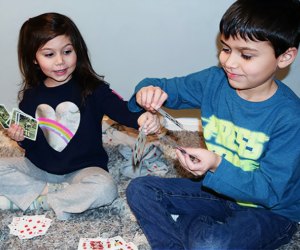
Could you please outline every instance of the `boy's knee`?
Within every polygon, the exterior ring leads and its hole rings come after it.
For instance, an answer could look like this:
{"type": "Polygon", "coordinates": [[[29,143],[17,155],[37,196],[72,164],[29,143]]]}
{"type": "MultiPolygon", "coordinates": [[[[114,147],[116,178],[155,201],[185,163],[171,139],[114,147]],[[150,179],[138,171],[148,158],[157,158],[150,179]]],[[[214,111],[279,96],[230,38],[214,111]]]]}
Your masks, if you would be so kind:
{"type": "Polygon", "coordinates": [[[146,192],[144,191],[146,187],[147,179],[146,177],[138,177],[136,178],[132,180],[131,181],[127,187],[126,192],[126,196],[129,203],[130,203],[131,200],[137,201],[135,200],[139,199],[146,192]]]}
{"type": "Polygon", "coordinates": [[[136,194],[137,190],[139,187],[139,182],[140,184],[139,177],[136,178],[131,180],[128,185],[126,189],[126,195],[128,200],[129,197],[129,199],[136,194]]]}

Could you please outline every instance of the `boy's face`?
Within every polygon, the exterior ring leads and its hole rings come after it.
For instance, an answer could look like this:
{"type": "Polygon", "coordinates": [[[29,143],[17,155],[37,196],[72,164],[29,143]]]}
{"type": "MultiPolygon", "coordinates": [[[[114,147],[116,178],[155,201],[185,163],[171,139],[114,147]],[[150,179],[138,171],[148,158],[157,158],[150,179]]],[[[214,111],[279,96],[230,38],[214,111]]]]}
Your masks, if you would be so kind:
{"type": "Polygon", "coordinates": [[[278,67],[279,58],[275,58],[274,50],[268,42],[245,40],[239,37],[226,39],[222,34],[221,39],[222,49],[219,55],[220,62],[227,75],[230,85],[235,89],[239,90],[239,93],[246,99],[253,101],[261,101],[266,99],[273,95],[277,88],[273,78],[278,67]]]}
{"type": "Polygon", "coordinates": [[[54,87],[62,84],[66,82],[71,79],[73,73],[76,67],[77,60],[77,56],[69,37],[64,35],[60,35],[50,40],[36,52],[36,59],[35,63],[38,64],[43,73],[47,76],[45,83],[49,87],[54,87]]]}

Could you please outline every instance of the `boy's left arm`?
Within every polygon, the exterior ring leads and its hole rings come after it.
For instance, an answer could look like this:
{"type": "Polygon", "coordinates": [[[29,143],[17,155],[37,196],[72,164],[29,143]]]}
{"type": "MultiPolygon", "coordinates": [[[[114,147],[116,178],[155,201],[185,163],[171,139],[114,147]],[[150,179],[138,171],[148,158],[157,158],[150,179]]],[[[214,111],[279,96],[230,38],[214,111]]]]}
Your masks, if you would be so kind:
{"type": "Polygon", "coordinates": [[[256,169],[252,170],[242,169],[241,167],[233,165],[231,162],[223,158],[215,172],[207,172],[204,181],[204,185],[218,192],[234,199],[238,201],[260,205],[267,208],[271,208],[285,206],[295,203],[296,199],[300,200],[300,139],[300,121],[292,121],[286,124],[285,128],[278,133],[270,140],[266,150],[263,154],[256,169]]]}

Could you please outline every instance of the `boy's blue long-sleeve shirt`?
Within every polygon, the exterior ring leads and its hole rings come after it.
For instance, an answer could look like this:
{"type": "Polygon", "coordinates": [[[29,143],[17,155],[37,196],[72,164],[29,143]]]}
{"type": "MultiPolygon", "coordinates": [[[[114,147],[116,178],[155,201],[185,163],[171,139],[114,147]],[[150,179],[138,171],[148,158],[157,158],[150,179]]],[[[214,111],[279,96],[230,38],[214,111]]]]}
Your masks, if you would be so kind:
{"type": "Polygon", "coordinates": [[[130,112],[128,108],[127,102],[123,101],[111,90],[107,84],[103,84],[98,86],[93,93],[86,98],[84,105],[81,104],[81,99],[80,88],[76,80],[72,78],[71,80],[64,84],[53,88],[47,88],[42,82],[38,87],[26,90],[23,98],[19,105],[20,109],[31,116],[36,118],[39,122],[39,126],[36,141],[26,139],[20,143],[25,150],[25,156],[39,168],[51,173],[60,175],[69,173],[86,167],[97,166],[107,170],[108,156],[102,144],[102,128],[101,121],[105,115],[118,122],[129,127],[138,128],[137,120],[141,113],[130,112]]]}
{"type": "MultiPolygon", "coordinates": [[[[261,102],[250,102],[239,97],[235,90],[230,87],[226,76],[222,68],[212,67],[184,77],[178,77],[170,79],[146,78],[137,85],[136,92],[143,87],[151,85],[160,87],[168,94],[168,98],[164,105],[169,108],[178,109],[200,108],[204,137],[208,149],[222,156],[221,163],[215,172],[207,172],[204,178],[203,185],[217,192],[227,196],[243,204],[272,210],[274,212],[295,221],[300,221],[300,99],[285,85],[280,81],[276,80],[278,88],[275,94],[270,98],[261,102]]],[[[140,110],[134,95],[129,102],[129,108],[133,111],[140,110]]]]}

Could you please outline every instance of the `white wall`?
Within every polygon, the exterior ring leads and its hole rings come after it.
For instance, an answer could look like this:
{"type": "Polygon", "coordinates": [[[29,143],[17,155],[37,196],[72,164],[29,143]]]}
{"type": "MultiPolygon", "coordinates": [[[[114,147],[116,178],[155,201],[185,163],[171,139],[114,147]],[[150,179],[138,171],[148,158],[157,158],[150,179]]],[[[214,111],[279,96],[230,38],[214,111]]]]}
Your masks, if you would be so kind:
{"type": "MultiPolygon", "coordinates": [[[[17,104],[16,96],[21,81],[17,61],[17,40],[19,30],[24,21],[33,16],[50,11],[59,12],[68,16],[77,24],[88,45],[93,66],[97,73],[105,75],[105,79],[109,82],[114,89],[126,99],[130,97],[137,82],[146,77],[168,77],[184,75],[217,64],[217,55],[216,40],[218,32],[218,24],[222,14],[234,0],[86,0],[45,0],[41,1],[33,0],[20,1],[16,0],[0,0],[0,85],[1,89],[0,96],[0,103],[5,104],[9,110],[17,104]]],[[[300,62],[299,56],[284,80],[300,97],[300,80],[299,76],[300,62]]]]}

